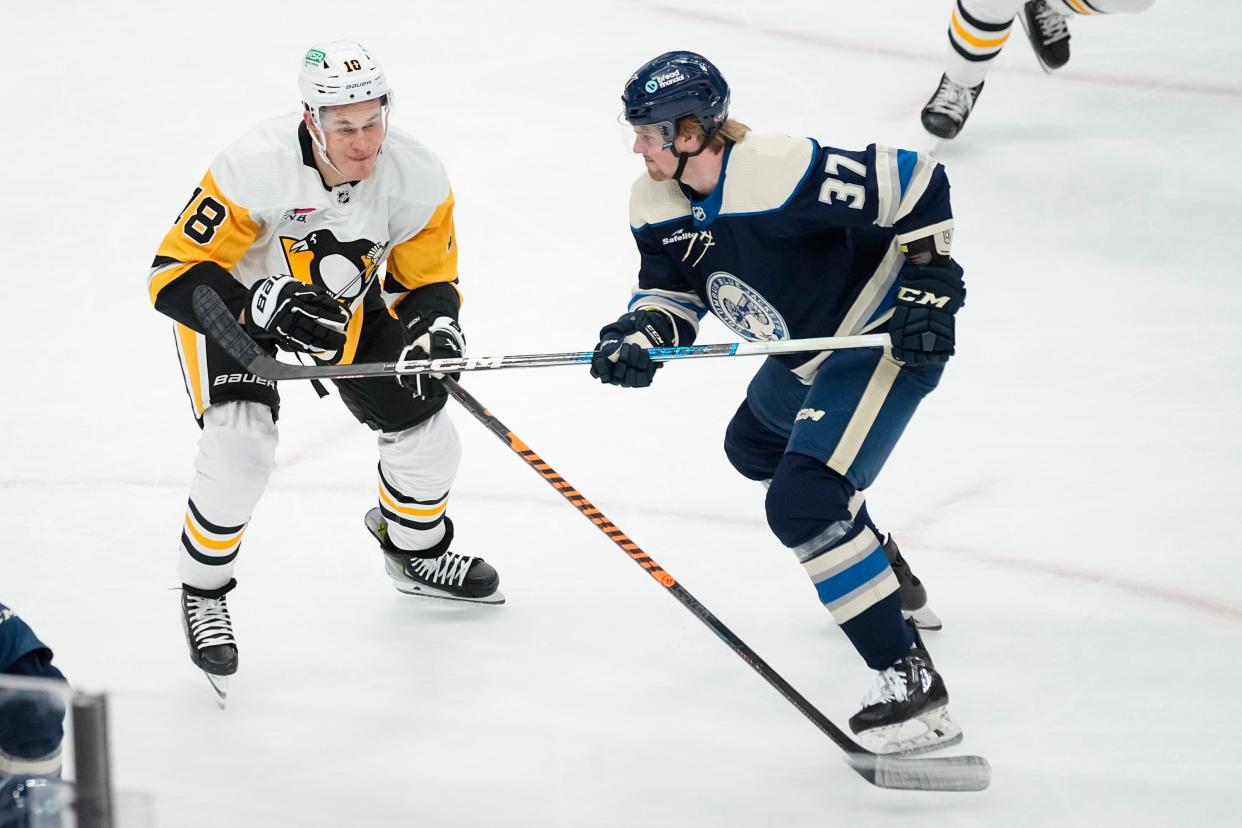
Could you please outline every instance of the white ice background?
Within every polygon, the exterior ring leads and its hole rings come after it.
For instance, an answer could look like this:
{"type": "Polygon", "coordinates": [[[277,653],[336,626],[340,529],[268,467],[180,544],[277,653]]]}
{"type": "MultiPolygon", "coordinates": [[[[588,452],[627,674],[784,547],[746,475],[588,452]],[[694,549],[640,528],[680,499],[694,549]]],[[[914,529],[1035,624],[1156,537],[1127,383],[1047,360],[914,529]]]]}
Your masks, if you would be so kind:
{"type": "MultiPolygon", "coordinates": [[[[394,122],[426,141],[446,161],[457,199],[465,327],[473,354],[582,350],[623,308],[637,263],[627,223],[628,183],[642,171],[615,128],[621,84],[642,61],[673,47],[706,52],[733,83],[733,114],[760,130],[812,135],[835,146],[930,148],[917,114],[940,76],[950,2],[321,2],[47,2],[0,6],[0,273],[8,286],[0,315],[4,388],[0,419],[0,597],[35,626],[75,685],[111,693],[116,785],[151,794],[157,826],[788,826],[1234,825],[1242,805],[1238,689],[1242,684],[1242,371],[1239,135],[1242,131],[1242,8],[1233,3],[1161,0],[1145,15],[1071,20],[1073,61],[1055,77],[1041,73],[1017,26],[962,137],[938,152],[948,168],[970,299],[959,320],[959,352],[869,494],[873,517],[897,537],[946,625],[928,638],[970,751],[992,761],[992,789],[972,795],[874,790],[842,764],[834,746],[487,431],[454,405],[466,452],[451,504],[461,551],[482,554],[502,572],[505,606],[462,606],[404,597],[391,588],[361,517],[375,500],[374,439],[333,397],[319,402],[307,384],[284,384],[279,467],[247,533],[231,603],[242,658],[228,711],[216,710],[202,675],[189,664],[177,618],[176,546],[197,433],[180,380],[168,321],[150,308],[143,281],[158,242],[214,155],[257,120],[297,108],[297,61],[312,41],[357,37],[383,60],[399,96],[394,122]]],[[[763,520],[762,490],[733,473],[719,446],[756,360],[674,363],[645,392],[602,387],[577,367],[468,376],[467,387],[825,713],[843,726],[872,678],[763,520]]],[[[713,320],[700,342],[730,338],[713,320]]]]}

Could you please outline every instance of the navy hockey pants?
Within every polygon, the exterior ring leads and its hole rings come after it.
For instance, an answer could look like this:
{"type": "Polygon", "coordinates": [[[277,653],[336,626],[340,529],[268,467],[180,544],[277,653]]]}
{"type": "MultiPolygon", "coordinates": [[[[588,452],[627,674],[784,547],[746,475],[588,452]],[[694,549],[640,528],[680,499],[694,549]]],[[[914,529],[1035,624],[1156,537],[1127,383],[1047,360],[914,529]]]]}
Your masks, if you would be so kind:
{"type": "Polygon", "coordinates": [[[880,670],[892,664],[913,643],[911,634],[901,617],[897,584],[860,494],[877,476],[922,399],[938,384],[944,365],[904,366],[879,349],[838,351],[825,361],[809,387],[783,364],[769,357],[755,375],[726,433],[725,450],[732,464],[748,479],[770,481],[766,503],[769,527],[799,557],[822,601],[869,665],[880,670]]]}

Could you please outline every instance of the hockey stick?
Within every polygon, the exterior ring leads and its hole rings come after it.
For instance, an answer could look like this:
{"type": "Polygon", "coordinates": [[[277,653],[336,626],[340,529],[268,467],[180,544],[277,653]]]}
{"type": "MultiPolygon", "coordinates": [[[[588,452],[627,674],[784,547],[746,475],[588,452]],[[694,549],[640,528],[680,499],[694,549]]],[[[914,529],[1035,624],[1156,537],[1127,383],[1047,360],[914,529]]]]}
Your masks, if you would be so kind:
{"type": "Polygon", "coordinates": [[[913,790],[946,791],[974,791],[986,789],[990,781],[990,766],[982,756],[916,758],[895,757],[874,753],[857,744],[794,688],[609,519],[454,380],[446,377],[443,382],[449,394],[494,434],[651,576],[722,641],[845,752],[847,763],[865,779],[878,787],[913,790]]]}
{"type": "MultiPolygon", "coordinates": [[[[442,380],[448,393],[503,442],[683,605],[844,752],[847,763],[868,782],[882,788],[937,791],[974,791],[986,789],[990,781],[990,766],[982,756],[970,756],[906,758],[877,754],[860,746],[815,707],[701,603],[559,474],[456,382],[447,377],[442,380]]],[[[202,323],[232,358],[254,370],[253,355],[262,352],[209,288],[196,288],[194,302],[202,323]]]]}
{"type": "MultiPolygon", "coordinates": [[[[244,331],[218,295],[208,286],[198,286],[193,293],[194,310],[210,336],[215,339],[250,372],[274,381],[308,379],[343,379],[390,375],[489,370],[526,367],[531,368],[590,363],[593,355],[591,351],[483,357],[466,357],[343,365],[295,365],[278,361],[258,347],[244,331]]],[[[854,336],[812,338],[789,340],[713,344],[647,349],[652,359],[661,362],[685,359],[803,352],[886,346],[890,343],[887,333],[854,336]]]]}

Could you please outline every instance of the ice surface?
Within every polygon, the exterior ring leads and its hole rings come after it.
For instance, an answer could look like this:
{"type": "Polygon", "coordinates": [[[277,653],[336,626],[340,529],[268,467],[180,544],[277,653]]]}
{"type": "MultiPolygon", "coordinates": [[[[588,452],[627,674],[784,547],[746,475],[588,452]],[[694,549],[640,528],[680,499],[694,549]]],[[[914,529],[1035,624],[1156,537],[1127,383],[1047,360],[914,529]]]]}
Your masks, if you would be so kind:
{"type": "MultiPolygon", "coordinates": [[[[225,713],[187,659],[177,620],[175,548],[196,439],[166,321],[148,307],[143,281],[157,243],[214,154],[258,119],[295,108],[297,59],[313,40],[356,36],[383,60],[399,93],[394,121],[438,150],[454,180],[469,347],[480,355],[584,349],[624,305],[637,259],[626,226],[628,184],[641,169],[616,137],[617,95],[635,66],[671,47],[710,55],[734,85],[734,114],[758,129],[813,135],[837,146],[930,146],[916,116],[939,79],[950,2],[828,3],[462,2],[6,4],[0,159],[0,269],[9,287],[2,323],[6,384],[0,416],[0,593],[57,651],[57,662],[79,686],[111,692],[117,785],[154,794],[158,826],[1211,825],[1235,825],[1242,802],[1235,691],[1242,683],[1242,613],[1239,269],[1242,10],[1235,3],[1161,2],[1144,15],[1072,20],[1074,59],[1058,76],[1043,75],[1017,28],[960,140],[944,148],[970,293],[960,320],[960,352],[869,495],[874,517],[897,536],[947,626],[929,639],[967,738],[959,750],[989,757],[995,782],[985,794],[917,794],[870,789],[840,761],[837,749],[470,417],[456,412],[466,451],[452,506],[462,550],[482,553],[500,569],[509,603],[499,608],[413,600],[392,590],[361,517],[374,500],[374,442],[333,397],[320,403],[307,385],[284,386],[279,468],[247,534],[231,604],[242,656],[225,713]]],[[[756,361],[735,359],[672,364],[648,392],[603,388],[575,367],[469,377],[467,387],[812,701],[843,724],[871,679],[763,521],[762,491],[733,474],[718,446],[756,361]]],[[[723,326],[707,323],[701,342],[727,340],[723,326]]]]}

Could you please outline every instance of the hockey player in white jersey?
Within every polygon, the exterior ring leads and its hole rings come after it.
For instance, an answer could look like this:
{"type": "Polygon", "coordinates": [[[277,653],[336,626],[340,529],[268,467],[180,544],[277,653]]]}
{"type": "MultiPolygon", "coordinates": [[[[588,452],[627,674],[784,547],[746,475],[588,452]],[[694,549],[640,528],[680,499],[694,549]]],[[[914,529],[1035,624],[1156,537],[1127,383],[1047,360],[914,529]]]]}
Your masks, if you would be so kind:
{"type": "Polygon", "coordinates": [[[1068,20],[1072,17],[1117,13],[1139,13],[1151,7],[1153,0],[996,0],[953,0],[954,6],[951,12],[945,68],[938,86],[920,115],[925,129],[934,136],[951,140],[961,131],[982,90],[987,73],[1009,37],[1015,16],[1020,20],[1041,66],[1049,72],[1059,69],[1070,60],[1068,20]]]}
{"type": "MultiPolygon", "coordinates": [[[[226,601],[244,533],[274,466],[279,398],[275,383],[246,372],[203,334],[190,300],[197,285],[212,287],[260,343],[327,364],[463,355],[465,340],[457,320],[460,303],[452,192],[440,159],[418,141],[388,124],[394,98],[382,68],[360,43],[337,41],[315,45],[304,56],[300,77],[302,112],[262,122],[217,157],[159,246],[148,281],[153,306],[172,318],[187,391],[202,433],[178,548],[183,622],[192,659],[221,690],[238,666],[237,647],[226,601]]],[[[379,541],[387,573],[401,592],[485,603],[503,603],[497,572],[481,558],[457,553],[446,505],[460,457],[459,437],[443,408],[448,397],[436,375],[419,379],[371,378],[336,382],[337,391],[353,416],[378,433],[378,505],[366,515],[366,525],[379,541]]]]}

